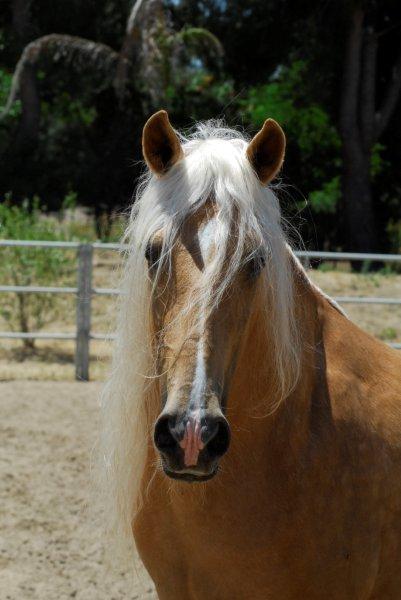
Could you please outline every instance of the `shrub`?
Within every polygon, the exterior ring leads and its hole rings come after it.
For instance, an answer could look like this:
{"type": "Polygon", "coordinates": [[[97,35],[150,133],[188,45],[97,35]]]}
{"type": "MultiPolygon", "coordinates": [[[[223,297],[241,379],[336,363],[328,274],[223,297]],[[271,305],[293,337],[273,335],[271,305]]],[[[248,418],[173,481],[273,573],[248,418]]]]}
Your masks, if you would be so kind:
{"type": "MultiPolygon", "coordinates": [[[[33,285],[41,286],[60,285],[60,276],[64,276],[64,283],[68,283],[75,269],[75,255],[70,251],[54,248],[0,247],[0,281],[2,285],[28,286],[33,285]]],[[[56,319],[65,303],[65,295],[45,293],[25,293],[11,292],[0,295],[0,314],[12,331],[30,332],[37,331],[56,319]]],[[[30,204],[27,200],[22,206],[11,206],[8,201],[0,205],[0,238],[7,239],[57,241],[66,241],[66,236],[57,222],[43,216],[41,212],[37,197],[30,204]]],[[[34,348],[34,340],[23,340],[24,346],[28,348],[34,348]]]]}

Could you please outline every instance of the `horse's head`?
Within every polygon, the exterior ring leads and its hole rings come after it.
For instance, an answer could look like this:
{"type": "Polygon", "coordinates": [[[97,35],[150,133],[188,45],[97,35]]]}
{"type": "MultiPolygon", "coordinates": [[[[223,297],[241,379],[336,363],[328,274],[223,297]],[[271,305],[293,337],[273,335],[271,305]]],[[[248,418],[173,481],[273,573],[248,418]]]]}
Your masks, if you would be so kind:
{"type": "MultiPolygon", "coordinates": [[[[171,477],[191,481],[205,481],[216,473],[219,460],[228,449],[230,441],[230,427],[225,414],[230,384],[255,298],[266,278],[261,276],[270,257],[266,256],[266,244],[257,227],[245,221],[238,203],[222,200],[215,190],[195,181],[205,169],[200,164],[198,172],[196,161],[208,161],[213,154],[227,151],[227,140],[209,139],[201,153],[190,153],[183,148],[164,111],[152,116],[144,127],[143,142],[144,157],[154,175],[156,189],[168,188],[171,201],[164,211],[170,216],[153,229],[143,247],[151,286],[151,321],[154,334],[153,345],[162,399],[161,412],[154,426],[154,442],[161,456],[164,472],[171,477]],[[196,189],[202,189],[201,197],[196,197],[196,189]]],[[[243,158],[237,169],[248,169],[245,177],[253,178],[259,187],[272,179],[282,164],[285,144],[284,134],[274,121],[269,120],[249,145],[241,148],[243,158]]],[[[231,164],[226,175],[227,190],[220,190],[229,198],[235,193],[228,189],[236,183],[230,179],[231,164]]],[[[206,170],[214,169],[212,159],[206,170]]],[[[224,168],[224,155],[218,168],[224,168]]]]}

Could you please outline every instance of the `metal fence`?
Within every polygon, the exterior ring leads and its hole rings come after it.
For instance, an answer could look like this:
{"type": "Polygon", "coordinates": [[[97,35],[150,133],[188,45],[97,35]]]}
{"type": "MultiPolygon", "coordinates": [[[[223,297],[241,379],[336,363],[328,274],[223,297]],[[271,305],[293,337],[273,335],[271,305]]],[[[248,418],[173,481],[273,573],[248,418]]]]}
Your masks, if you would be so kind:
{"type": "MultiPolygon", "coordinates": [[[[0,285],[0,292],[33,293],[49,293],[74,294],[76,298],[76,331],[72,333],[34,332],[0,332],[0,338],[21,339],[75,340],[75,375],[77,380],[89,381],[89,353],[91,340],[112,340],[115,335],[91,331],[91,300],[94,295],[115,295],[119,293],[119,289],[93,287],[92,280],[93,254],[94,250],[112,250],[116,251],[121,249],[120,244],[105,243],[52,242],[44,241],[0,240],[0,247],[27,247],[56,248],[68,250],[77,250],[77,285],[73,287],[41,286],[22,286],[0,285]]],[[[401,255],[389,254],[372,254],[337,252],[298,251],[296,254],[303,264],[307,266],[311,260],[383,262],[401,262],[401,255]]],[[[358,296],[340,296],[333,299],[341,304],[352,303],[358,304],[401,305],[401,298],[368,297],[358,296]]],[[[392,347],[401,349],[401,343],[393,344],[392,347]]]]}

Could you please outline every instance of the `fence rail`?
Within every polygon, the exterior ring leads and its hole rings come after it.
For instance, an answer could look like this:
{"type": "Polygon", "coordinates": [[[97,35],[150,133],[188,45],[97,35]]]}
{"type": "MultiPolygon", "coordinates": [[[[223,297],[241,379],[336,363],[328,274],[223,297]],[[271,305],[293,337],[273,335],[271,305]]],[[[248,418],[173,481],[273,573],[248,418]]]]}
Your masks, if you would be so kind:
{"type": "MultiPolygon", "coordinates": [[[[76,242],[25,240],[0,240],[0,247],[17,247],[73,249],[77,251],[77,286],[73,287],[43,286],[22,286],[0,285],[0,292],[74,294],[76,298],[76,333],[48,332],[0,332],[0,338],[9,339],[36,339],[59,340],[74,340],[76,344],[75,355],[75,371],[76,379],[84,381],[89,380],[89,352],[91,340],[114,340],[115,334],[91,332],[91,302],[93,295],[119,295],[119,289],[92,287],[93,254],[94,250],[108,250],[119,251],[126,247],[116,243],[83,243],[76,242]]],[[[295,255],[307,266],[311,260],[381,262],[401,262],[401,255],[391,254],[370,254],[343,252],[296,251],[295,255]]],[[[341,304],[348,303],[378,305],[401,305],[401,298],[366,297],[358,296],[339,296],[332,298],[341,304]]],[[[401,350],[401,343],[393,343],[390,346],[401,350]]]]}

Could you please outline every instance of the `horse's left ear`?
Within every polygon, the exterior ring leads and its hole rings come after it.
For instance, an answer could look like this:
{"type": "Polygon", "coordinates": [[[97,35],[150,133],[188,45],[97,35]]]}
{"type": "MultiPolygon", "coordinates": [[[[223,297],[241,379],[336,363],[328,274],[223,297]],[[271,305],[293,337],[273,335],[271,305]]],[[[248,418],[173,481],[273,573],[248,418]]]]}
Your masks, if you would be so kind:
{"type": "Polygon", "coordinates": [[[257,175],[262,184],[266,184],[274,178],[280,169],[284,160],[286,141],[285,135],[282,129],[276,121],[272,119],[267,119],[262,128],[251,141],[247,149],[247,156],[257,175]]]}
{"type": "Polygon", "coordinates": [[[166,110],[160,110],[151,116],[146,123],[143,130],[142,141],[142,149],[145,160],[151,170],[158,175],[162,175],[164,173],[183,156],[183,151],[179,140],[170,123],[166,110]]]}

